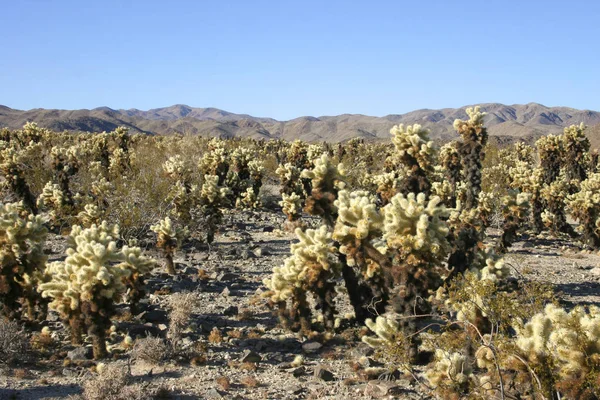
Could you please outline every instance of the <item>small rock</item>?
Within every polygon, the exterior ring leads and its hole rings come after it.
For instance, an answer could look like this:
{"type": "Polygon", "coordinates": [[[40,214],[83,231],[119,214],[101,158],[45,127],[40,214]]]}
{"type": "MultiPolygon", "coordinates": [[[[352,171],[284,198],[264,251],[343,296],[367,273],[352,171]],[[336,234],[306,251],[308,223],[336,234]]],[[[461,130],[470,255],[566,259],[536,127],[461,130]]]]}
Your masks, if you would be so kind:
{"type": "Polygon", "coordinates": [[[216,389],[212,388],[205,393],[205,398],[208,399],[222,399],[224,398],[216,389]]]}
{"type": "Polygon", "coordinates": [[[233,273],[228,272],[224,272],[218,275],[217,275],[216,279],[221,282],[226,281],[230,281],[234,280],[238,278],[238,275],[233,273]]]}
{"type": "Polygon", "coordinates": [[[77,377],[79,376],[79,372],[73,369],[65,368],[62,371],[63,376],[72,377],[77,377]]]}
{"type": "Polygon", "coordinates": [[[169,327],[165,324],[158,324],[157,326],[160,331],[166,331],[168,328],[169,327]]]}
{"type": "Polygon", "coordinates": [[[200,262],[205,261],[209,258],[208,253],[197,253],[193,255],[194,262],[195,261],[200,262]]]}
{"type": "Polygon", "coordinates": [[[353,358],[358,359],[362,357],[367,357],[371,356],[374,352],[374,349],[364,343],[360,343],[350,351],[353,358]]]}
{"type": "Polygon", "coordinates": [[[294,368],[290,371],[294,377],[299,377],[306,374],[306,368],[303,366],[299,366],[301,367],[294,368]]]}
{"type": "Polygon", "coordinates": [[[240,359],[241,362],[245,363],[247,362],[252,363],[256,363],[260,362],[262,359],[262,357],[254,351],[246,349],[243,353],[240,359]]]}
{"type": "Polygon", "coordinates": [[[369,381],[364,391],[364,395],[367,397],[381,398],[393,394],[400,388],[396,383],[376,380],[374,381],[369,381]]]}
{"type": "Polygon", "coordinates": [[[320,365],[319,365],[315,368],[314,373],[315,377],[324,381],[331,381],[335,380],[334,374],[324,368],[320,365]]]}
{"type": "Polygon", "coordinates": [[[146,311],[138,315],[139,316],[137,317],[146,322],[155,323],[166,323],[168,320],[167,314],[165,311],[159,310],[149,310],[151,311],[146,311]]]}
{"type": "Polygon", "coordinates": [[[307,353],[315,353],[319,351],[320,351],[323,346],[321,343],[314,341],[308,341],[302,344],[302,350],[307,353]]]}
{"type": "Polygon", "coordinates": [[[258,247],[253,250],[253,254],[257,257],[262,257],[263,255],[263,249],[259,247],[258,247]]]}
{"type": "Polygon", "coordinates": [[[221,293],[221,295],[225,297],[229,297],[230,293],[230,291],[228,287],[225,287],[221,293]]]}
{"type": "Polygon", "coordinates": [[[251,252],[247,249],[243,249],[240,253],[240,257],[244,260],[247,260],[251,258],[255,258],[256,256],[251,252]]]}
{"type": "Polygon", "coordinates": [[[161,336],[161,329],[151,324],[147,325],[139,324],[138,325],[134,325],[128,329],[128,334],[133,338],[140,337],[157,336],[161,336]]]}
{"type": "Polygon", "coordinates": [[[194,267],[188,266],[189,267],[185,267],[182,272],[183,272],[184,275],[189,275],[187,276],[196,275],[198,274],[198,269],[194,267]]]}
{"type": "Polygon", "coordinates": [[[383,364],[372,359],[372,358],[362,356],[364,357],[359,358],[358,363],[365,368],[376,367],[384,366],[383,365],[383,364]]]}
{"type": "Polygon", "coordinates": [[[270,226],[265,226],[267,227],[263,227],[262,231],[266,233],[269,233],[274,231],[274,227],[270,226]]]}
{"type": "Polygon", "coordinates": [[[72,350],[67,353],[67,358],[72,361],[83,360],[88,360],[92,358],[93,356],[93,351],[91,347],[79,347],[73,350],[72,350]]]}
{"type": "Polygon", "coordinates": [[[238,315],[239,311],[239,310],[237,306],[228,306],[223,312],[224,315],[227,316],[234,316],[238,315]]]}

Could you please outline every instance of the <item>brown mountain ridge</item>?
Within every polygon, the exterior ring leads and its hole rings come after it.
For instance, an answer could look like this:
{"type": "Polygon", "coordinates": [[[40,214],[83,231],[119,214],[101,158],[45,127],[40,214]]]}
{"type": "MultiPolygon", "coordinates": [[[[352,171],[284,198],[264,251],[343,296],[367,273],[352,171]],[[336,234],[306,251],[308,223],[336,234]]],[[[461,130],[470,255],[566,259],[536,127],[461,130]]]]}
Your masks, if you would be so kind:
{"type": "MultiPolygon", "coordinates": [[[[430,129],[434,139],[448,140],[457,137],[452,127],[454,120],[467,118],[465,110],[468,106],[457,108],[446,108],[438,110],[423,109],[401,114],[395,114],[379,117],[356,114],[344,114],[335,116],[301,117],[286,121],[256,117],[245,114],[238,114],[214,108],[195,108],[184,105],[175,105],[170,107],[158,108],[145,111],[136,109],[116,110],[106,107],[76,110],[36,109],[22,111],[0,105],[0,127],[18,129],[30,120],[46,128],[57,130],[96,132],[109,131],[119,126],[126,126],[135,132],[150,134],[185,134],[226,137],[279,138],[287,140],[323,141],[338,142],[357,137],[373,140],[389,138],[389,130],[393,125],[418,123],[430,129]]],[[[516,140],[532,141],[539,136],[561,132],[564,127],[582,122],[590,127],[591,140],[594,145],[600,144],[600,129],[593,127],[600,124],[600,112],[562,107],[548,107],[535,103],[520,105],[505,105],[497,103],[480,104],[483,111],[487,112],[486,125],[492,138],[499,142],[512,142],[516,140]]]]}

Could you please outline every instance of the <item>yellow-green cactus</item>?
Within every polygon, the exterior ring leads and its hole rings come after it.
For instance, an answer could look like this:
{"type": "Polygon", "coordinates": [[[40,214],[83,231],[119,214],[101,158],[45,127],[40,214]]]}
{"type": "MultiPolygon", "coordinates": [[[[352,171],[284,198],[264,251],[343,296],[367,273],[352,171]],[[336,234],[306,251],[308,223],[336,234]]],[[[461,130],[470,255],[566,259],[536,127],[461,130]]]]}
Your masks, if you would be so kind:
{"type": "Polygon", "coordinates": [[[334,164],[332,160],[327,154],[323,154],[321,157],[314,160],[314,168],[303,170],[300,177],[311,180],[311,194],[306,198],[305,211],[312,215],[320,216],[327,225],[332,226],[334,225],[337,214],[334,204],[338,191],[345,187],[345,172],[343,164],[334,164]]]}
{"type": "Polygon", "coordinates": [[[170,218],[166,217],[157,224],[150,227],[151,230],[157,234],[157,247],[163,251],[166,259],[166,268],[168,273],[174,275],[176,272],[173,260],[174,252],[180,247],[183,240],[190,234],[186,227],[183,228],[175,226],[170,218]]]}
{"type": "Polygon", "coordinates": [[[10,317],[15,317],[19,309],[19,302],[21,302],[30,320],[35,318],[35,304],[42,306],[35,291],[35,286],[42,281],[46,260],[43,249],[47,233],[42,217],[29,214],[22,203],[7,203],[0,205],[0,299],[3,305],[3,312],[10,317]]]}
{"type": "Polygon", "coordinates": [[[306,296],[310,292],[314,293],[317,300],[321,305],[325,323],[328,327],[332,328],[334,323],[333,294],[333,279],[339,276],[340,268],[331,234],[325,225],[316,230],[309,229],[304,232],[298,228],[296,232],[299,242],[291,245],[291,256],[285,260],[283,266],[274,268],[272,276],[264,280],[264,284],[269,290],[268,294],[273,302],[278,304],[282,323],[293,328],[299,328],[305,331],[310,331],[310,312],[306,296]],[[287,309],[286,300],[291,300],[291,308],[287,309]],[[300,323],[299,327],[294,325],[300,323]]]}
{"type": "Polygon", "coordinates": [[[51,278],[49,282],[40,284],[38,288],[43,297],[52,299],[49,306],[60,313],[71,327],[72,340],[76,343],[80,342],[84,327],[93,340],[95,358],[103,358],[106,354],[105,333],[110,324],[110,318],[114,313],[114,304],[122,299],[127,290],[126,280],[136,271],[143,271],[152,265],[150,261],[141,255],[141,250],[125,246],[121,250],[117,246],[116,241],[119,235],[119,227],[104,222],[100,225],[94,225],[85,229],[75,225],[67,239],[68,247],[66,260],[48,264],[46,272],[51,278]]]}
{"type": "Polygon", "coordinates": [[[598,228],[598,221],[600,217],[600,173],[594,173],[581,183],[579,192],[573,194],[568,197],[567,203],[573,217],[580,222],[579,229],[583,234],[586,244],[595,249],[600,248],[600,231],[598,228]]]}

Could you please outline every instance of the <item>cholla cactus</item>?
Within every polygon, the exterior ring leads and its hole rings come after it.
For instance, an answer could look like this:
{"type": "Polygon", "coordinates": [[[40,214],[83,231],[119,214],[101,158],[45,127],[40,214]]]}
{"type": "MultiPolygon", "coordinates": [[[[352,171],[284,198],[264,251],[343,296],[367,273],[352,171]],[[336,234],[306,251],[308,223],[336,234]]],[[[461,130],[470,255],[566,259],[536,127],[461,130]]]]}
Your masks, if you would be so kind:
{"type": "Polygon", "coordinates": [[[404,194],[412,193],[416,194],[423,193],[428,196],[431,188],[428,175],[431,173],[436,152],[433,142],[429,138],[429,131],[417,124],[406,127],[402,124],[393,127],[390,131],[396,152],[386,162],[396,169],[401,166],[404,166],[405,174],[400,192],[404,194]]]}
{"type": "Polygon", "coordinates": [[[84,210],[80,212],[77,216],[77,218],[83,227],[89,227],[92,225],[101,223],[102,217],[102,213],[100,209],[97,205],[93,204],[88,204],[84,206],[84,210]]]}
{"type": "Polygon", "coordinates": [[[289,222],[293,222],[299,220],[303,202],[305,197],[304,189],[301,178],[301,171],[289,162],[277,168],[276,173],[280,179],[281,187],[280,192],[282,196],[282,200],[279,204],[283,207],[283,211],[286,215],[289,222]]]}
{"type": "Polygon", "coordinates": [[[477,208],[478,195],[481,190],[481,179],[482,162],[485,155],[484,148],[487,143],[488,136],[486,128],[483,125],[483,119],[486,113],[480,112],[480,108],[477,106],[473,108],[467,108],[466,112],[469,117],[468,120],[455,119],[454,126],[455,130],[461,135],[462,141],[457,146],[457,150],[460,155],[461,159],[463,174],[467,187],[465,200],[463,205],[466,209],[477,208]]]}
{"type": "Polygon", "coordinates": [[[567,179],[571,180],[582,181],[587,178],[586,167],[587,162],[586,155],[590,148],[590,142],[584,132],[586,128],[582,122],[579,126],[573,125],[565,128],[562,138],[564,153],[564,163],[567,179]]]}
{"type": "Polygon", "coordinates": [[[73,195],[70,189],[70,178],[78,172],[80,155],[78,147],[73,146],[68,148],[58,147],[55,146],[51,149],[52,165],[54,172],[54,179],[63,193],[64,203],[68,206],[74,206],[73,195]]]}
{"type": "Polygon", "coordinates": [[[338,193],[338,198],[335,202],[335,206],[338,210],[338,216],[332,238],[340,244],[339,251],[345,258],[346,266],[342,270],[344,279],[357,322],[363,323],[369,315],[369,306],[374,303],[375,313],[384,313],[388,299],[388,294],[381,263],[383,257],[372,243],[381,237],[384,217],[376,207],[373,197],[368,192],[360,191],[350,192],[343,190],[338,193]]]}
{"type": "Polygon", "coordinates": [[[282,201],[279,202],[279,206],[280,205],[289,222],[293,222],[299,220],[302,207],[302,199],[297,193],[292,193],[289,195],[282,193],[282,201]]]}
{"type": "Polygon", "coordinates": [[[511,186],[516,189],[531,195],[530,203],[531,203],[532,224],[535,231],[539,233],[543,230],[543,222],[541,218],[541,215],[543,211],[543,201],[541,192],[543,181],[543,172],[542,168],[534,168],[532,172],[532,166],[526,162],[521,161],[517,161],[514,167],[510,168],[509,172],[511,179],[511,186]]]}
{"type": "Polygon", "coordinates": [[[401,333],[400,324],[397,319],[390,315],[385,315],[383,316],[378,316],[374,322],[372,319],[368,319],[364,322],[368,328],[377,335],[377,337],[367,336],[366,335],[362,337],[362,341],[367,344],[372,348],[391,347],[395,346],[398,342],[398,338],[401,333]]]}
{"type": "Polygon", "coordinates": [[[471,209],[463,209],[462,202],[458,201],[457,206],[450,214],[448,221],[448,225],[450,229],[452,241],[451,242],[452,249],[448,261],[448,266],[451,271],[447,279],[452,278],[468,270],[475,261],[478,253],[483,244],[485,233],[485,228],[479,208],[471,209]]]}
{"type": "Polygon", "coordinates": [[[157,234],[157,248],[161,249],[165,255],[167,272],[172,275],[176,274],[173,258],[174,252],[180,247],[182,242],[189,234],[186,228],[176,227],[168,216],[157,224],[150,227],[151,230],[157,234]]]}
{"type": "Polygon", "coordinates": [[[591,247],[595,249],[600,249],[600,173],[593,173],[585,180],[580,184],[580,191],[568,197],[568,205],[572,215],[580,222],[579,228],[582,232],[584,236],[584,241],[591,247]]]}
{"type": "Polygon", "coordinates": [[[25,209],[22,203],[7,203],[0,206],[0,298],[3,313],[10,317],[15,317],[19,308],[19,301],[26,308],[29,319],[35,319],[35,307],[38,303],[42,309],[44,305],[39,301],[39,297],[35,291],[35,286],[44,279],[43,274],[47,257],[43,254],[43,246],[46,240],[47,230],[43,225],[44,221],[41,217],[29,214],[25,209]]]}
{"type": "Polygon", "coordinates": [[[71,335],[73,343],[80,343],[83,330],[86,329],[93,341],[94,358],[101,358],[106,356],[105,332],[110,325],[110,319],[114,312],[114,303],[119,301],[127,290],[126,280],[136,271],[145,270],[150,264],[149,260],[141,255],[141,249],[125,247],[117,249],[116,240],[119,234],[118,226],[104,223],[84,229],[78,226],[74,226],[68,239],[67,257],[64,261],[49,263],[45,272],[50,276],[49,282],[40,284],[38,288],[44,298],[51,298],[50,307],[59,312],[71,328],[71,335]]]}
{"type": "Polygon", "coordinates": [[[542,169],[543,169],[543,182],[547,185],[549,185],[559,177],[562,157],[563,153],[563,143],[560,136],[549,135],[545,137],[542,137],[536,141],[536,145],[538,152],[542,169]]]}
{"type": "Polygon", "coordinates": [[[404,177],[400,175],[398,171],[394,171],[396,172],[391,172],[374,175],[372,178],[373,183],[376,185],[376,191],[379,198],[381,204],[385,205],[389,203],[390,199],[400,192],[400,188],[404,177]]]}
{"type": "Polygon", "coordinates": [[[469,385],[474,379],[472,365],[472,360],[460,353],[456,352],[450,353],[438,348],[435,352],[435,360],[428,368],[424,374],[429,383],[440,392],[467,393],[469,385]]]}
{"type": "Polygon", "coordinates": [[[225,149],[223,141],[213,137],[209,144],[209,151],[205,153],[198,163],[198,166],[202,174],[209,175],[218,176],[218,185],[224,185],[230,166],[230,157],[226,149],[225,149]]]}
{"type": "Polygon", "coordinates": [[[448,227],[444,220],[448,216],[448,212],[444,206],[440,204],[440,197],[434,197],[428,200],[425,194],[421,193],[417,195],[411,193],[407,196],[399,194],[392,198],[390,203],[383,208],[384,215],[383,238],[386,242],[388,254],[392,257],[391,273],[395,283],[398,287],[395,291],[394,307],[399,314],[404,315],[423,308],[423,304],[415,304],[421,299],[427,298],[430,291],[434,291],[439,287],[446,272],[442,264],[451,249],[447,239],[448,227]]]}
{"type": "Polygon", "coordinates": [[[564,176],[561,176],[550,184],[543,187],[540,192],[541,195],[545,201],[547,209],[542,215],[542,219],[546,227],[550,228],[551,232],[556,235],[560,233],[566,233],[575,238],[576,234],[571,226],[566,219],[565,210],[566,206],[565,202],[569,193],[569,185],[564,176]]]}
{"type": "Polygon", "coordinates": [[[35,196],[32,193],[28,184],[25,179],[24,172],[25,163],[21,153],[13,148],[11,147],[3,148],[0,154],[1,159],[0,166],[0,170],[5,179],[10,187],[12,192],[22,201],[24,206],[33,213],[37,213],[37,208],[35,196]]]}
{"type": "Polygon", "coordinates": [[[458,184],[461,180],[462,174],[462,166],[460,153],[457,148],[459,144],[454,141],[444,145],[440,148],[439,157],[440,164],[446,178],[448,183],[452,190],[450,191],[455,194],[448,200],[451,200],[446,203],[448,207],[454,207],[456,204],[456,195],[458,184]]]}
{"type": "Polygon", "coordinates": [[[312,292],[321,308],[325,325],[328,329],[333,329],[335,312],[334,307],[334,279],[339,276],[341,266],[338,261],[331,234],[325,225],[316,230],[309,229],[304,232],[298,228],[296,232],[299,242],[291,245],[291,256],[286,259],[283,266],[274,268],[272,276],[264,281],[265,286],[269,289],[267,293],[271,301],[278,306],[280,319],[283,325],[294,330],[299,329],[306,333],[311,331],[310,311],[306,293],[312,292]],[[291,300],[291,307],[287,309],[286,300],[291,300]]]}
{"type": "Polygon", "coordinates": [[[333,165],[331,158],[327,154],[323,154],[320,158],[314,160],[314,169],[305,169],[301,174],[301,178],[311,179],[312,188],[311,192],[306,200],[305,211],[312,215],[320,216],[329,227],[334,225],[337,214],[334,204],[338,191],[345,187],[345,172],[342,164],[333,165]]]}
{"type": "Polygon", "coordinates": [[[199,204],[204,218],[206,233],[206,242],[210,244],[214,241],[214,237],[222,218],[222,213],[221,208],[227,204],[227,199],[232,195],[228,187],[221,187],[218,185],[219,177],[215,175],[205,175],[203,184],[199,196],[199,204]]]}
{"type": "Polygon", "coordinates": [[[499,249],[504,252],[512,245],[516,239],[517,231],[526,223],[530,206],[531,194],[527,193],[517,193],[513,191],[502,198],[502,214],[504,219],[502,236],[499,245],[499,249]]]}
{"type": "Polygon", "coordinates": [[[64,193],[58,185],[51,182],[47,182],[37,201],[37,206],[43,210],[49,210],[49,217],[52,224],[57,225],[60,219],[69,214],[71,207],[67,205],[66,199],[64,193]]]}
{"type": "Polygon", "coordinates": [[[540,377],[546,394],[552,393],[556,386],[563,387],[573,393],[577,393],[574,398],[588,398],[585,394],[594,393],[594,384],[590,378],[596,374],[599,365],[600,349],[600,308],[593,306],[587,310],[579,305],[569,312],[559,307],[549,304],[542,312],[537,314],[522,328],[517,331],[516,345],[523,357],[540,377]]]}

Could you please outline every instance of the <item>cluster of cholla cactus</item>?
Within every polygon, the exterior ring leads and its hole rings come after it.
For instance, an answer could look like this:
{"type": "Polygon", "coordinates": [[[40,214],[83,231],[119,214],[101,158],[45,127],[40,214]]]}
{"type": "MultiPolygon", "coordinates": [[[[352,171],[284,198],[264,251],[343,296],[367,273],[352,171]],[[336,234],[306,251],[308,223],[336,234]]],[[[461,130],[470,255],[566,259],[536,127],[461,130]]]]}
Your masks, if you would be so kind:
{"type": "Polygon", "coordinates": [[[30,187],[25,179],[24,175],[25,163],[22,152],[12,147],[6,147],[1,150],[0,155],[1,159],[0,170],[6,182],[11,190],[27,209],[34,213],[37,213],[37,205],[35,197],[32,193],[30,187]]]}
{"type": "Polygon", "coordinates": [[[333,226],[337,215],[334,204],[338,191],[345,187],[345,172],[342,164],[334,164],[331,159],[327,154],[323,154],[321,157],[314,160],[314,168],[302,170],[301,177],[311,181],[311,190],[305,201],[305,209],[309,214],[321,217],[328,226],[333,226]]]}
{"type": "Polygon", "coordinates": [[[543,180],[544,184],[548,185],[555,181],[559,176],[562,162],[563,150],[563,143],[560,136],[552,135],[548,135],[537,140],[536,143],[537,150],[540,160],[540,165],[543,171],[543,180]]]}
{"type": "Polygon", "coordinates": [[[47,233],[42,217],[33,215],[20,203],[7,203],[0,206],[0,249],[1,253],[0,276],[0,300],[2,304],[2,313],[12,318],[16,317],[21,308],[31,321],[36,318],[36,305],[40,315],[45,315],[45,305],[36,292],[36,286],[45,279],[44,271],[46,263],[46,257],[43,251],[43,246],[45,242],[47,233]]]}
{"type": "Polygon", "coordinates": [[[436,150],[432,142],[429,138],[429,131],[417,124],[405,127],[401,124],[392,128],[390,132],[392,136],[392,142],[395,148],[395,152],[386,160],[386,168],[391,172],[402,171],[403,175],[402,183],[399,192],[405,194],[412,193],[429,195],[431,188],[430,176],[432,172],[434,157],[436,150]]]}
{"type": "Polygon", "coordinates": [[[338,215],[332,237],[339,245],[340,259],[345,266],[341,270],[347,288],[350,301],[354,309],[356,321],[363,323],[372,312],[383,313],[388,301],[389,295],[385,281],[385,273],[380,261],[384,257],[373,242],[381,238],[384,220],[383,214],[377,209],[374,197],[367,192],[361,191],[350,192],[343,190],[338,193],[338,197],[334,204],[337,209],[338,215]]]}
{"type": "Polygon", "coordinates": [[[304,187],[302,183],[301,170],[291,163],[285,163],[277,168],[276,173],[280,180],[281,186],[280,193],[282,197],[282,201],[279,203],[282,207],[284,213],[287,217],[288,222],[292,224],[299,220],[300,218],[304,200],[306,196],[304,191],[304,187]]]}
{"type": "Polygon", "coordinates": [[[67,256],[65,260],[47,264],[46,273],[50,279],[46,282],[39,284],[38,289],[44,298],[50,298],[49,307],[59,312],[71,330],[71,338],[74,343],[81,343],[84,330],[92,338],[94,358],[103,358],[107,354],[105,338],[107,330],[110,326],[110,318],[115,314],[115,306],[129,290],[139,291],[137,278],[148,272],[155,263],[141,254],[141,249],[124,246],[118,249],[117,242],[119,234],[118,226],[103,222],[100,226],[93,225],[89,228],[83,229],[78,226],[74,226],[68,239],[67,256]]]}
{"type": "Polygon", "coordinates": [[[226,149],[224,141],[214,138],[209,145],[209,149],[203,156],[198,163],[198,168],[203,175],[218,176],[218,185],[229,188],[228,199],[228,203],[239,208],[245,208],[254,209],[260,207],[259,192],[262,185],[262,180],[264,172],[264,167],[262,161],[256,158],[256,153],[246,148],[238,148],[231,152],[226,149]]]}
{"type": "Polygon", "coordinates": [[[483,124],[485,113],[481,112],[478,106],[473,108],[467,108],[466,112],[469,117],[468,120],[455,119],[454,126],[455,130],[460,134],[462,141],[458,143],[456,148],[461,159],[463,175],[466,185],[466,191],[464,204],[464,208],[471,209],[476,207],[481,186],[482,178],[481,176],[482,164],[484,157],[484,148],[487,143],[488,136],[487,131],[483,124]]]}
{"type": "Polygon", "coordinates": [[[587,177],[587,166],[588,162],[586,157],[590,148],[590,142],[584,132],[585,126],[582,122],[579,126],[576,125],[572,125],[564,129],[562,137],[564,156],[564,163],[567,180],[584,181],[587,177]]]}
{"type": "Polygon", "coordinates": [[[335,282],[339,275],[341,266],[337,257],[331,234],[325,225],[316,230],[309,229],[304,232],[299,228],[295,231],[300,242],[291,245],[291,256],[286,259],[283,266],[274,268],[272,276],[263,282],[269,290],[268,294],[271,301],[277,306],[278,314],[283,325],[293,330],[300,330],[306,333],[312,331],[311,324],[312,320],[307,295],[312,292],[321,307],[324,325],[331,330],[335,323],[335,310],[334,306],[335,282]]]}
{"type": "Polygon", "coordinates": [[[186,227],[182,227],[176,226],[170,218],[166,217],[157,224],[150,227],[151,230],[157,234],[157,246],[163,253],[165,257],[167,273],[174,275],[176,272],[173,257],[176,250],[180,247],[182,242],[190,234],[186,227]]]}
{"type": "Polygon", "coordinates": [[[450,197],[446,203],[448,207],[456,207],[457,194],[462,177],[462,166],[461,157],[456,146],[458,142],[454,141],[444,145],[440,148],[439,155],[439,161],[441,169],[444,171],[444,182],[448,182],[450,189],[450,197]]]}
{"type": "Polygon", "coordinates": [[[543,177],[543,170],[541,167],[533,168],[531,163],[524,161],[517,161],[514,166],[509,169],[509,173],[511,180],[510,186],[522,193],[526,193],[530,195],[531,214],[531,226],[537,234],[545,228],[542,220],[542,213],[544,209],[544,203],[541,191],[543,184],[542,175],[543,177]]]}
{"type": "Polygon", "coordinates": [[[579,228],[583,236],[585,243],[592,248],[596,249],[600,248],[600,173],[593,173],[585,180],[581,182],[579,191],[573,194],[568,197],[568,205],[572,216],[580,222],[579,228]]]}
{"type": "Polygon", "coordinates": [[[504,221],[503,226],[503,231],[499,245],[500,251],[505,251],[516,241],[518,230],[527,222],[529,215],[531,195],[528,193],[519,193],[512,191],[502,198],[502,213],[504,221]]]}

